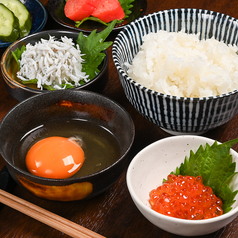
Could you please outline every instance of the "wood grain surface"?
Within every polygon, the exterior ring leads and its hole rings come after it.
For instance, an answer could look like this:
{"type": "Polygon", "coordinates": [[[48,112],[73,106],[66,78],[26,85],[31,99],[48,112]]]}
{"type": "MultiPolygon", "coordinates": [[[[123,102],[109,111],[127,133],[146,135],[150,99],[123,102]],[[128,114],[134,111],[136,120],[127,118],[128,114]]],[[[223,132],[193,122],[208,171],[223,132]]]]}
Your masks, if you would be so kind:
{"type": "MultiPolygon", "coordinates": [[[[166,232],[154,226],[142,216],[135,206],[129,194],[126,184],[125,176],[127,168],[125,168],[124,172],[111,188],[96,198],[86,201],[64,202],[57,202],[45,200],[36,197],[22,187],[16,185],[11,192],[15,195],[83,226],[109,238],[129,238],[133,237],[138,238],[150,237],[169,238],[179,238],[179,236],[166,232]]],[[[135,140],[129,156],[130,161],[135,154],[149,144],[157,140],[170,136],[159,128],[142,117],[130,104],[125,96],[117,73],[111,57],[111,48],[109,48],[109,76],[108,81],[102,93],[121,104],[130,114],[135,124],[136,132],[135,140]]],[[[29,237],[40,238],[44,237],[49,238],[58,237],[62,238],[68,236],[29,217],[6,206],[1,206],[0,211],[0,237],[17,238],[27,238],[29,237]]],[[[238,18],[238,10],[237,1],[232,0],[148,0],[147,14],[162,10],[176,8],[197,8],[211,10],[219,12],[238,18]]],[[[238,114],[231,121],[220,127],[206,133],[204,136],[223,142],[238,137],[238,114]]],[[[0,120],[18,102],[9,95],[5,88],[3,82],[2,75],[0,72],[0,120]]],[[[206,238],[234,238],[238,237],[238,218],[231,223],[217,232],[202,237],[206,238]]],[[[44,30],[63,28],[49,17],[44,30]]],[[[3,159],[0,155],[0,170],[4,165],[3,159]]],[[[233,147],[238,152],[238,144],[233,147]]],[[[4,50],[0,49],[0,57],[4,50]]]]}

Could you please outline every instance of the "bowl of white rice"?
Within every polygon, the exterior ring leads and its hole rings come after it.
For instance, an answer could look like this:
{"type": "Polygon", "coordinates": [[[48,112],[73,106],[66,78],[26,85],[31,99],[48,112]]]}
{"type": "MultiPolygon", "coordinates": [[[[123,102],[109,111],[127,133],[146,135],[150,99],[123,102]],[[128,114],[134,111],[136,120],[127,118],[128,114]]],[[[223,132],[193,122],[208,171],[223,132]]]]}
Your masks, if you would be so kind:
{"type": "Polygon", "coordinates": [[[202,134],[231,120],[238,112],[238,20],[224,14],[202,9],[173,9],[156,12],[143,17],[133,22],[120,31],[114,42],[112,50],[113,60],[118,72],[120,80],[127,98],[134,107],[146,118],[157,125],[170,134],[202,134]]]}
{"type": "Polygon", "coordinates": [[[102,61],[97,68],[98,72],[92,77],[85,72],[84,73],[83,64],[86,64],[83,58],[83,54],[77,42],[79,36],[79,32],[60,30],[46,30],[27,36],[11,44],[4,52],[1,59],[1,69],[5,85],[8,92],[12,96],[18,101],[22,101],[32,96],[51,91],[58,90],[67,90],[74,89],[79,90],[84,89],[96,92],[101,92],[106,84],[108,77],[108,54],[106,50],[100,52],[105,55],[102,61]],[[16,57],[20,54],[20,57],[16,57]]]}

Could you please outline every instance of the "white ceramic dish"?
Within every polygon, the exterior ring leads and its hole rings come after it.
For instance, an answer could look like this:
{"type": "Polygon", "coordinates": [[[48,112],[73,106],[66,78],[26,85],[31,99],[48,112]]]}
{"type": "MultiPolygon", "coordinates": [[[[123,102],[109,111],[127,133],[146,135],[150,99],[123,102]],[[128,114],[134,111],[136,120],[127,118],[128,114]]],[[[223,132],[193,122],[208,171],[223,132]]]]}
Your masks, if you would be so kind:
{"type": "MultiPolygon", "coordinates": [[[[236,196],[236,200],[231,211],[218,217],[204,220],[188,220],[175,218],[160,214],[151,209],[149,202],[149,192],[153,189],[161,185],[162,185],[163,178],[167,178],[167,175],[184,161],[185,156],[189,156],[190,150],[196,151],[201,144],[205,145],[206,143],[213,144],[214,140],[200,136],[185,135],[181,136],[173,136],[158,141],[148,146],[138,153],[133,159],[128,168],[127,175],[127,185],[132,198],[135,204],[140,211],[151,223],[164,230],[178,235],[187,236],[195,236],[208,234],[216,231],[225,226],[233,220],[235,219],[238,214],[238,195],[236,196]]],[[[231,149],[231,153],[234,161],[238,164],[238,153],[231,149]]],[[[238,176],[235,176],[232,186],[234,186],[234,190],[238,190],[238,176]]],[[[236,171],[238,171],[238,165],[236,165],[236,171]]]]}

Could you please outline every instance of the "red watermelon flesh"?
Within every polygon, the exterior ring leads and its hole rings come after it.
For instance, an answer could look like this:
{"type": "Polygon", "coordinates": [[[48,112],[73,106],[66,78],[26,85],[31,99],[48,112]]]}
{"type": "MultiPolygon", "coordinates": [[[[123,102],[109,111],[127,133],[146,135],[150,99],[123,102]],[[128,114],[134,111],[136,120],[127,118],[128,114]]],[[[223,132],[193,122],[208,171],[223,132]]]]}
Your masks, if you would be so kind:
{"type": "Polygon", "coordinates": [[[75,21],[80,21],[84,19],[85,18],[89,17],[98,6],[101,1],[99,0],[68,0],[65,5],[64,11],[66,16],[67,17],[72,20],[75,21]]]}
{"type": "Polygon", "coordinates": [[[92,13],[91,15],[98,18],[103,21],[107,23],[112,21],[116,19],[119,20],[123,19],[125,16],[125,14],[118,0],[101,0],[99,4],[92,13]]]}

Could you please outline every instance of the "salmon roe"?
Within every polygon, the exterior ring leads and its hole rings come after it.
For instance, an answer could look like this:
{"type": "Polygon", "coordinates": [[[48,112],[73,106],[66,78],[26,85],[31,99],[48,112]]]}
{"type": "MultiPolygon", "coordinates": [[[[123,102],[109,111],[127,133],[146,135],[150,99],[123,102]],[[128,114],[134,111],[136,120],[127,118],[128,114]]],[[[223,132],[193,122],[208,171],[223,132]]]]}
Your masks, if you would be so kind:
{"type": "Polygon", "coordinates": [[[162,214],[177,218],[193,220],[197,220],[206,219],[219,216],[223,214],[222,205],[221,199],[216,196],[213,192],[211,187],[205,186],[203,185],[203,181],[201,176],[194,177],[192,176],[186,176],[169,174],[167,178],[167,181],[161,186],[155,189],[150,192],[150,199],[149,201],[152,209],[162,214]]]}

